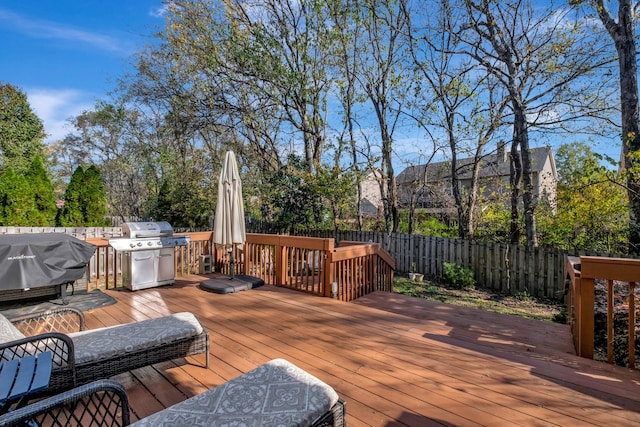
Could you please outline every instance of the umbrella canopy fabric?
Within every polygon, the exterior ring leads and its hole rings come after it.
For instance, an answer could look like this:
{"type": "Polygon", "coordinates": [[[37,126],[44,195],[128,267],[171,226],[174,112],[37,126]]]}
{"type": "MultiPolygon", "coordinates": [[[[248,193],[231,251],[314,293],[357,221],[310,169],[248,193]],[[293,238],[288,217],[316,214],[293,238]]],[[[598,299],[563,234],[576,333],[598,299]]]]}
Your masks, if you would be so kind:
{"type": "Polygon", "coordinates": [[[214,227],[214,243],[232,249],[234,245],[243,246],[246,240],[244,210],[243,205],[241,181],[235,156],[232,151],[227,151],[218,184],[218,198],[216,208],[214,227]]]}

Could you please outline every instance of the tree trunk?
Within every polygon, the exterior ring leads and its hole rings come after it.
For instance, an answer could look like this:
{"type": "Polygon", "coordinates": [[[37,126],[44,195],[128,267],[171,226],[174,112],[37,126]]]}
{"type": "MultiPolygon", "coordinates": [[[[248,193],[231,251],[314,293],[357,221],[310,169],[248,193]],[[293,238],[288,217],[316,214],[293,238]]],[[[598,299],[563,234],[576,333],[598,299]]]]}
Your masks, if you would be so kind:
{"type": "Polygon", "coordinates": [[[510,175],[511,197],[511,207],[510,230],[510,243],[518,245],[520,236],[519,225],[519,194],[522,172],[522,166],[518,150],[518,146],[515,138],[513,139],[511,148],[510,157],[510,175]]]}
{"type": "Polygon", "coordinates": [[[408,219],[408,234],[413,234],[414,230],[415,213],[418,195],[417,192],[412,192],[410,199],[408,219]]]}
{"type": "Polygon", "coordinates": [[[525,221],[526,246],[537,246],[537,235],[535,215],[536,201],[532,179],[531,162],[529,150],[528,131],[527,127],[526,114],[523,108],[518,106],[514,108],[515,112],[514,119],[514,139],[520,147],[520,152],[522,171],[522,193],[524,217],[525,221]]]}
{"type": "Polygon", "coordinates": [[[449,134],[449,146],[451,149],[451,191],[456,204],[456,210],[458,214],[458,236],[462,239],[466,238],[469,225],[467,215],[465,215],[465,207],[462,201],[462,196],[458,176],[458,159],[456,155],[456,139],[454,133],[453,114],[447,114],[447,130],[449,134]]]}
{"type": "Polygon", "coordinates": [[[389,187],[390,208],[392,223],[392,232],[398,232],[399,226],[399,222],[398,195],[396,181],[394,174],[393,168],[390,161],[387,167],[390,175],[388,179],[389,187]]]}
{"type": "Polygon", "coordinates": [[[640,166],[640,162],[638,158],[640,154],[639,103],[637,72],[637,61],[635,35],[634,9],[632,0],[619,0],[618,23],[610,16],[602,0],[596,0],[595,8],[608,32],[614,41],[618,56],[620,79],[622,148],[623,168],[630,172],[627,177],[630,217],[629,222],[629,253],[640,253],[640,181],[637,170],[640,166]]]}
{"type": "Polygon", "coordinates": [[[478,197],[479,176],[480,162],[479,158],[480,156],[480,146],[475,156],[474,164],[468,198],[465,209],[466,209],[466,214],[465,219],[467,224],[466,231],[466,238],[472,238],[475,232],[474,226],[476,206],[478,197]]]}
{"type": "MultiPolygon", "coordinates": [[[[630,19],[621,21],[620,28],[623,36],[616,40],[616,48],[619,56],[622,128],[624,164],[625,169],[633,172],[628,175],[628,191],[630,212],[629,237],[629,249],[631,253],[640,253],[640,181],[637,176],[637,172],[640,167],[638,156],[640,149],[640,142],[638,100],[638,91],[636,49],[633,20],[630,15],[634,13],[630,9],[629,14],[623,14],[630,19]]],[[[631,9],[630,1],[620,3],[630,3],[626,5],[631,9]]]]}
{"type": "Polygon", "coordinates": [[[392,147],[391,136],[389,133],[386,118],[383,114],[378,114],[382,143],[382,159],[383,173],[386,178],[386,198],[383,197],[385,209],[385,224],[387,232],[397,232],[399,227],[398,199],[398,195],[394,170],[392,162],[392,147]]]}

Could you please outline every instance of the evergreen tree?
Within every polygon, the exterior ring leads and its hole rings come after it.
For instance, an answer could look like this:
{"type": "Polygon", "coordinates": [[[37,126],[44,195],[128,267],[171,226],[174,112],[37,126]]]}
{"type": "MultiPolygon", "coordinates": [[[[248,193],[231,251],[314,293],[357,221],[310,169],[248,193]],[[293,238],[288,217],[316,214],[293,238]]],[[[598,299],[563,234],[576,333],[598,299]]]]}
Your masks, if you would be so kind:
{"type": "Polygon", "coordinates": [[[288,163],[279,169],[268,182],[270,192],[267,196],[268,205],[274,207],[273,218],[280,227],[293,231],[294,227],[307,228],[319,224],[326,211],[321,195],[318,191],[318,181],[312,175],[309,167],[302,157],[292,154],[288,158],[288,163]]]}
{"type": "Polygon", "coordinates": [[[149,209],[149,215],[154,219],[160,221],[166,221],[170,223],[175,227],[183,227],[196,228],[208,226],[211,213],[211,208],[212,204],[205,198],[198,187],[189,182],[176,182],[170,178],[163,178],[161,186],[149,209]]]}
{"type": "Polygon", "coordinates": [[[24,175],[20,175],[16,174],[13,168],[9,166],[0,177],[0,202],[2,225],[7,226],[30,226],[30,219],[35,215],[35,210],[33,193],[24,175]]]}
{"type": "Polygon", "coordinates": [[[80,199],[85,226],[105,226],[110,225],[110,221],[107,217],[107,200],[106,191],[101,176],[100,172],[96,166],[92,165],[84,171],[84,173],[80,199]]]}
{"type": "Polygon", "coordinates": [[[80,166],[76,168],[72,176],[65,192],[64,201],[64,206],[60,211],[56,222],[61,226],[67,227],[74,226],[107,226],[111,223],[107,216],[107,200],[106,191],[99,171],[97,167],[92,165],[85,170],[80,166]]]}
{"type": "Polygon", "coordinates": [[[2,168],[13,167],[14,171],[19,174],[25,173],[35,156],[44,154],[44,148],[43,141],[46,136],[42,122],[32,110],[25,94],[10,84],[1,84],[0,89],[0,159],[2,168]]]}
{"type": "Polygon", "coordinates": [[[60,213],[59,220],[59,225],[64,227],[81,226],[85,226],[82,208],[82,195],[84,183],[84,172],[81,166],[78,166],[75,170],[65,191],[64,201],[64,205],[60,213]]]}
{"type": "Polygon", "coordinates": [[[162,221],[167,221],[174,225],[172,212],[171,187],[168,179],[163,179],[160,189],[155,199],[155,203],[150,210],[150,214],[155,220],[162,221]]]}
{"type": "Polygon", "coordinates": [[[56,201],[53,184],[41,158],[38,154],[33,160],[26,174],[26,178],[31,188],[34,198],[34,211],[29,225],[36,226],[54,226],[57,212],[56,201]]]}

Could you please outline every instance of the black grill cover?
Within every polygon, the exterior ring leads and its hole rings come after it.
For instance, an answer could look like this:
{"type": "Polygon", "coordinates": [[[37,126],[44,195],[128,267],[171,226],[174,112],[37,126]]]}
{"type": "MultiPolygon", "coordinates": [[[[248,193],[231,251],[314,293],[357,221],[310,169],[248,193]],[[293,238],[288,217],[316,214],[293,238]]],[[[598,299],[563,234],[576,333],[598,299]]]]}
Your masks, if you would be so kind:
{"type": "Polygon", "coordinates": [[[22,289],[64,284],[80,279],[84,275],[88,262],[96,250],[96,246],[69,235],[58,233],[35,233],[33,234],[10,234],[0,235],[0,289],[22,289]]]}

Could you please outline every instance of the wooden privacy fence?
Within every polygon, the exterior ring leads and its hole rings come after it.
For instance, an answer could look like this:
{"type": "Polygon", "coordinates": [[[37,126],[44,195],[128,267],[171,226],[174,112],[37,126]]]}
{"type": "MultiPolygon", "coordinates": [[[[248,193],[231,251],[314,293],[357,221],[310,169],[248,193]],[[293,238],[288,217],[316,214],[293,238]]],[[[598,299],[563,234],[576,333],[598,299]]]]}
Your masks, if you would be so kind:
{"type": "Polygon", "coordinates": [[[569,283],[567,306],[568,320],[570,324],[577,354],[583,357],[605,359],[610,363],[626,362],[628,367],[636,369],[636,294],[637,284],[640,279],[640,260],[604,257],[567,257],[566,266],[569,283]]]}
{"type": "Polygon", "coordinates": [[[421,273],[428,277],[442,278],[444,270],[444,263],[453,263],[461,265],[472,270],[478,286],[495,290],[509,294],[526,293],[533,296],[561,300],[564,296],[564,263],[566,252],[557,248],[539,247],[527,247],[489,242],[479,242],[457,239],[395,233],[389,234],[376,232],[339,231],[313,231],[304,233],[311,236],[325,237],[334,236],[338,242],[346,241],[377,242],[396,260],[396,271],[405,273],[412,272],[421,273]]]}

